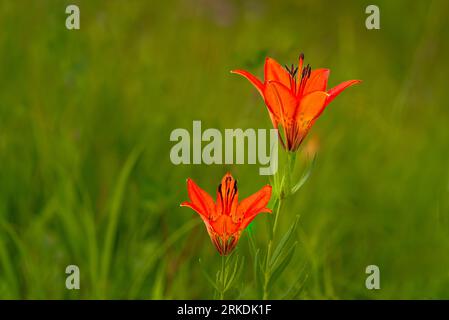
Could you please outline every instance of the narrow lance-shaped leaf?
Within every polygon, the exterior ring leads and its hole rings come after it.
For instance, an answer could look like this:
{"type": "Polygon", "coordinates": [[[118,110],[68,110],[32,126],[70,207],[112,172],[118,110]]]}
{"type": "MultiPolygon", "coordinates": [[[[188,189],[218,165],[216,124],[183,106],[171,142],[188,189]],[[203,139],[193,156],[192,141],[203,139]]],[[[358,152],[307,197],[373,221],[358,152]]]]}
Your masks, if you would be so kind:
{"type": "Polygon", "coordinates": [[[289,241],[292,237],[293,236],[297,226],[299,219],[300,215],[297,215],[293,224],[285,234],[282,238],[275,250],[272,257],[270,261],[270,266],[272,267],[277,263],[280,256],[282,254],[286,247],[289,241]]]}
{"type": "Polygon", "coordinates": [[[274,270],[270,278],[269,282],[269,286],[273,286],[272,285],[279,277],[288,265],[290,262],[294,254],[297,243],[296,241],[289,249],[287,253],[276,268],[274,270]]]}
{"type": "Polygon", "coordinates": [[[260,263],[260,249],[258,249],[255,256],[254,263],[254,274],[256,281],[256,289],[259,291],[263,290],[262,289],[262,273],[260,263]]]}
{"type": "MultiPolygon", "coordinates": [[[[297,285],[295,290],[290,293],[286,299],[295,299],[299,298],[300,295],[304,289],[306,281],[307,281],[308,277],[308,275],[305,275],[304,278],[305,279],[301,282],[299,282],[300,279],[298,279],[298,283],[300,285],[297,285]]],[[[293,287],[292,288],[293,290],[293,287]]]]}
{"type": "Polygon", "coordinates": [[[308,278],[307,274],[303,275],[303,273],[305,269],[305,264],[304,264],[300,271],[296,281],[290,287],[282,298],[284,300],[289,300],[294,299],[298,297],[302,291],[305,283],[308,278]]]}
{"type": "Polygon", "coordinates": [[[233,283],[236,278],[236,274],[238,276],[241,272],[243,268],[244,262],[244,256],[239,264],[239,257],[237,257],[237,258],[234,265],[234,269],[232,275],[230,276],[228,281],[225,287],[225,291],[226,291],[231,287],[233,283]]]}
{"type": "Polygon", "coordinates": [[[217,286],[215,281],[213,281],[213,280],[207,272],[203,267],[201,261],[201,259],[197,260],[199,261],[200,268],[202,272],[206,278],[209,283],[213,286],[215,290],[219,290],[217,286]]]}
{"type": "Polygon", "coordinates": [[[292,195],[293,194],[297,192],[305,183],[309,178],[312,172],[315,162],[316,156],[314,156],[311,163],[306,171],[301,178],[291,190],[292,195]]]}

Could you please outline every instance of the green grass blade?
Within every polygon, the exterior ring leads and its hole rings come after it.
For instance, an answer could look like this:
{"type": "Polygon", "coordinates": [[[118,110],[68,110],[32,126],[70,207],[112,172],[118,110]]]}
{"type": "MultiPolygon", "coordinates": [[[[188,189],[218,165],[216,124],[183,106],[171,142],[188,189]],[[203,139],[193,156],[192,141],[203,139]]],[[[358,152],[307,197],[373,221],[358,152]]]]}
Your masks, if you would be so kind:
{"type": "Polygon", "coordinates": [[[106,282],[109,275],[109,271],[112,257],[113,245],[115,241],[117,231],[117,227],[125,190],[130,174],[136,163],[138,158],[143,150],[141,147],[136,147],[128,157],[120,173],[113,195],[108,218],[108,222],[102,256],[101,263],[101,279],[100,283],[104,295],[106,291],[106,282]]]}

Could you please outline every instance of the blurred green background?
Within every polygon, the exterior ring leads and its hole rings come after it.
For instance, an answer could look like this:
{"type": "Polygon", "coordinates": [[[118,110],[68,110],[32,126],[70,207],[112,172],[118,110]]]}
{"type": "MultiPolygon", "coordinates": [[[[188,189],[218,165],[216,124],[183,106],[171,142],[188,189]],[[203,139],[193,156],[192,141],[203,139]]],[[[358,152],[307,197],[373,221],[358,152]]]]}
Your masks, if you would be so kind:
{"type": "MultiPolygon", "coordinates": [[[[211,194],[227,169],[238,179],[241,198],[251,194],[267,183],[267,177],[258,175],[258,165],[239,166],[173,165],[169,158],[171,130],[181,127],[191,131],[192,120],[201,120],[204,128],[271,128],[264,103],[247,81],[228,72],[240,67],[262,77],[264,57],[271,56],[283,64],[295,63],[301,51],[313,68],[331,68],[330,87],[348,79],[361,79],[365,82],[342,93],[317,122],[303,146],[318,151],[313,175],[299,193],[287,200],[280,221],[280,230],[287,230],[295,215],[300,213],[299,246],[292,263],[273,289],[273,298],[279,298],[300,273],[306,281],[298,299],[332,299],[449,298],[449,110],[447,94],[448,48],[448,1],[375,1],[381,12],[381,30],[365,29],[365,9],[372,1],[227,1],[223,0],[133,1],[11,1],[1,0],[0,11],[0,298],[77,298],[212,299],[214,291],[204,278],[198,260],[213,275],[221,262],[196,212],[178,205],[187,198],[185,179],[190,177],[211,194]],[[65,287],[65,267],[71,263],[80,266],[81,290],[68,291],[65,287]],[[381,290],[365,289],[365,267],[373,263],[381,267],[381,290]],[[81,12],[81,30],[70,31],[65,28],[66,5],[78,4],[81,12]]],[[[248,256],[236,298],[256,298],[247,234],[243,235],[238,246],[239,255],[248,256]]],[[[250,230],[261,247],[265,244],[267,215],[257,216],[250,230]]]]}

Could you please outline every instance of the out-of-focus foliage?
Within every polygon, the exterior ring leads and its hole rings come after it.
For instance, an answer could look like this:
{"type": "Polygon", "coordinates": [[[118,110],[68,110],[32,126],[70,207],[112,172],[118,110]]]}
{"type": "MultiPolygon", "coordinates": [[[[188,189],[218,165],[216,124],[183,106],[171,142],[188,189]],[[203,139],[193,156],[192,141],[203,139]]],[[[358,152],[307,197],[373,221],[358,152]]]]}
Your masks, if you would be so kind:
{"type": "MultiPolygon", "coordinates": [[[[307,151],[317,152],[313,173],[305,185],[286,202],[279,221],[280,233],[287,231],[299,213],[296,253],[286,272],[273,283],[273,297],[316,298],[449,298],[449,111],[447,91],[448,47],[447,1],[376,1],[381,13],[381,30],[365,29],[365,1],[234,1],[216,0],[148,1],[90,1],[0,1],[0,298],[212,298],[214,293],[201,268],[214,275],[222,263],[196,213],[178,206],[186,197],[185,178],[191,177],[212,194],[226,169],[239,179],[239,191],[243,198],[267,183],[267,177],[258,175],[258,165],[210,166],[203,165],[175,166],[169,161],[170,131],[181,126],[191,130],[192,120],[201,120],[204,128],[271,128],[264,103],[245,80],[228,72],[239,67],[262,76],[264,57],[271,56],[284,63],[295,63],[301,51],[312,66],[331,68],[330,86],[349,79],[362,79],[364,83],[349,89],[336,99],[312,129],[298,161],[304,161],[307,151]],[[81,9],[81,30],[69,32],[65,27],[65,6],[76,2],[81,9]],[[381,269],[381,290],[371,292],[365,288],[365,268],[374,263],[381,269]],[[68,291],[65,287],[65,267],[71,263],[80,266],[81,290],[68,291]],[[286,291],[298,278],[303,285],[298,295],[286,291]]],[[[250,245],[247,232],[238,244],[238,254],[246,257],[238,288],[231,297],[257,298],[250,245]]],[[[257,216],[249,231],[257,246],[266,245],[267,224],[270,214],[257,216]]]]}

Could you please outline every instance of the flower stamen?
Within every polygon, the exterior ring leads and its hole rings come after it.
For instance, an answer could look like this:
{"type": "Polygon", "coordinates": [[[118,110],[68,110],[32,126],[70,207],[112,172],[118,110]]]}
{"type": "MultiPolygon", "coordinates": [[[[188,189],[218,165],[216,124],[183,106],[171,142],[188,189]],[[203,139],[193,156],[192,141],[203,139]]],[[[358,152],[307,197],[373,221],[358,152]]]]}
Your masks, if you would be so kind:
{"type": "Polygon", "coordinates": [[[293,93],[297,92],[296,91],[296,86],[297,80],[296,76],[298,71],[298,66],[296,66],[293,64],[292,63],[290,68],[286,65],[284,66],[288,73],[289,73],[290,81],[290,87],[293,93]]]}

